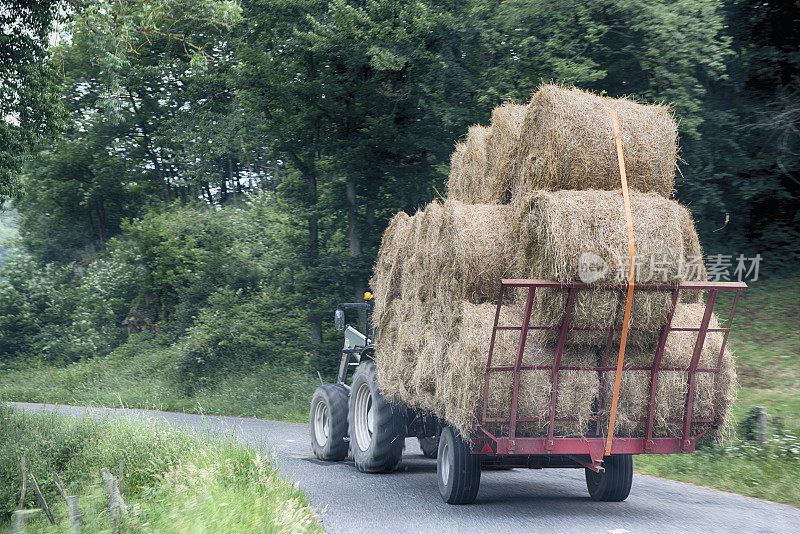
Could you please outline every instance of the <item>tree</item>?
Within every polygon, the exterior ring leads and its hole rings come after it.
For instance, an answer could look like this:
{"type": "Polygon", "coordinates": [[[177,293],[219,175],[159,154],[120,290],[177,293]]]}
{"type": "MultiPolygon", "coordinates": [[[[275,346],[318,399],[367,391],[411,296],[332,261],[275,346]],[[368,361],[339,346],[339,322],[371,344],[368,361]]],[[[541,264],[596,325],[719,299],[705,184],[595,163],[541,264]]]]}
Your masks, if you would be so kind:
{"type": "Polygon", "coordinates": [[[65,116],[58,97],[59,76],[48,52],[50,37],[58,22],[63,20],[66,3],[60,0],[45,0],[34,2],[22,0],[7,0],[0,3],[0,26],[4,27],[0,38],[0,208],[5,200],[20,193],[19,181],[23,164],[34,150],[43,142],[54,137],[64,123],[65,116]]]}
{"type": "Polygon", "coordinates": [[[336,2],[249,2],[244,4],[244,18],[251,23],[241,36],[239,94],[245,107],[263,119],[253,144],[268,146],[276,162],[289,169],[278,190],[279,203],[304,221],[305,237],[297,242],[304,270],[303,283],[296,288],[307,305],[313,343],[321,342],[321,318],[329,313],[337,299],[362,298],[385,223],[399,209],[413,210],[443,189],[447,164],[454,141],[476,115],[473,107],[478,51],[465,61],[462,50],[479,42],[461,3],[408,1],[376,2],[336,2]]]}

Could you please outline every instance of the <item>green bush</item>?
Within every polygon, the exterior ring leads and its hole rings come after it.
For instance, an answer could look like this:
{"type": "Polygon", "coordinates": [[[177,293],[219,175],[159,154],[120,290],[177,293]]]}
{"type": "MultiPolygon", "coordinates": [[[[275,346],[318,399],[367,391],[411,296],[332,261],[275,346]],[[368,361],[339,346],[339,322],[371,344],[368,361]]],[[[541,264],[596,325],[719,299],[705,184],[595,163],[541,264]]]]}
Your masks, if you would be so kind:
{"type": "MultiPolygon", "coordinates": [[[[285,244],[296,229],[276,214],[268,199],[256,199],[245,207],[171,206],[123,224],[127,235],[110,240],[106,252],[67,265],[37,263],[31,256],[21,252],[10,258],[0,277],[0,367],[21,370],[29,384],[5,380],[1,389],[5,398],[62,402],[145,405],[152,407],[155,403],[195,411],[209,405],[232,413],[297,418],[315,368],[331,377],[336,365],[341,338],[327,321],[317,360],[312,359],[308,320],[309,304],[298,296],[298,288],[314,282],[285,244]],[[250,398],[255,390],[270,398],[274,406],[258,407],[256,398],[241,404],[221,398],[230,378],[252,377],[262,380],[243,393],[250,398]],[[300,387],[285,392],[286,399],[278,399],[271,392],[282,389],[279,380],[263,380],[265,374],[292,378],[300,387]],[[30,369],[62,383],[33,380],[30,369]],[[91,358],[103,361],[84,365],[91,358]],[[66,369],[48,369],[66,365],[66,369]]],[[[338,297],[321,292],[316,298],[332,311],[338,297]]],[[[330,272],[343,271],[342,265],[328,265],[330,272]]]]}
{"type": "Polygon", "coordinates": [[[245,296],[242,291],[225,289],[212,296],[194,324],[175,347],[181,359],[180,368],[185,377],[195,380],[214,377],[221,370],[242,370],[259,364],[266,363],[280,367],[309,368],[310,343],[303,334],[307,328],[303,316],[281,300],[280,296],[268,291],[262,291],[253,296],[245,296]]]}
{"type": "Polygon", "coordinates": [[[173,328],[186,327],[205,304],[207,299],[221,289],[241,290],[248,293],[255,291],[267,276],[268,267],[265,260],[269,253],[269,237],[248,220],[248,210],[235,208],[221,209],[173,206],[170,210],[161,212],[151,211],[141,219],[125,223],[122,228],[137,246],[146,272],[146,289],[155,295],[159,309],[159,319],[173,321],[173,328]]]}
{"type": "Polygon", "coordinates": [[[47,361],[65,363],[99,355],[106,355],[125,339],[125,331],[121,324],[129,310],[131,301],[141,289],[143,270],[134,251],[125,241],[115,241],[106,256],[91,260],[86,266],[76,264],[60,265],[53,263],[39,266],[26,254],[19,252],[9,258],[0,275],[0,360],[8,362],[34,357],[47,361]]]}

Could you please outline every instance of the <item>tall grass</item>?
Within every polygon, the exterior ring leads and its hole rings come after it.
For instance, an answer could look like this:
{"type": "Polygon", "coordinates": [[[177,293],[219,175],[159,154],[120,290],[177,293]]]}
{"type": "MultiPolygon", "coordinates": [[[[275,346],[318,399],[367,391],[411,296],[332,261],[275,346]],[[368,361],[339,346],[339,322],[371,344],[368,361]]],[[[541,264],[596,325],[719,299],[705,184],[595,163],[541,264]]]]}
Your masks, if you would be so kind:
{"type": "Polygon", "coordinates": [[[207,380],[188,381],[176,367],[176,358],[173,347],[161,345],[157,338],[140,337],[132,339],[106,357],[91,359],[63,366],[33,363],[0,373],[0,400],[27,402],[57,403],[88,406],[145,408],[194,413],[229,415],[296,421],[307,421],[310,396],[318,381],[304,365],[299,369],[283,366],[261,364],[246,368],[235,368],[207,380]]]}
{"type": "MultiPolygon", "coordinates": [[[[0,408],[0,513],[6,522],[16,508],[20,493],[19,461],[25,455],[29,472],[34,473],[53,512],[57,524],[52,526],[41,516],[28,525],[31,532],[64,532],[68,527],[67,509],[50,476],[52,471],[57,471],[67,487],[67,492],[78,496],[86,525],[84,532],[107,532],[109,528],[107,502],[99,473],[101,467],[110,467],[113,473],[120,460],[125,461],[124,493],[129,512],[124,521],[123,531],[164,532],[320,532],[321,528],[304,495],[281,476],[269,459],[256,449],[239,445],[229,436],[196,436],[181,432],[167,425],[146,420],[69,418],[45,413],[26,413],[0,408]]],[[[26,508],[38,507],[29,490],[26,508]]]]}

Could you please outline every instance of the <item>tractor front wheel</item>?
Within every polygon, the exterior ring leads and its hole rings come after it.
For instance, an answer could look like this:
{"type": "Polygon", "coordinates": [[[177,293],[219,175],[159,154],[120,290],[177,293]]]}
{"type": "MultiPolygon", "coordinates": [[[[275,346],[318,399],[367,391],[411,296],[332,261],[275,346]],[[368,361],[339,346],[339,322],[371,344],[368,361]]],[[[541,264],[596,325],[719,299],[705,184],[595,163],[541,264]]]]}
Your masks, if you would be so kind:
{"type": "Polygon", "coordinates": [[[317,458],[328,461],[340,461],[346,458],[348,452],[347,433],[347,417],[348,391],[342,384],[325,384],[316,388],[312,398],[310,410],[310,429],[312,449],[317,458]]]}

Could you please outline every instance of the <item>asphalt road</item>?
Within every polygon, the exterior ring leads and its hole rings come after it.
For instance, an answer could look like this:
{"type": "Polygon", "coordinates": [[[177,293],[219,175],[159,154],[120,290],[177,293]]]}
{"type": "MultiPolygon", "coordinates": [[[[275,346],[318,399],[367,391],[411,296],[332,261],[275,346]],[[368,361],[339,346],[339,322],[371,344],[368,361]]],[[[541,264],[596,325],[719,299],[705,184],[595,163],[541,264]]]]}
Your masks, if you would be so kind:
{"type": "Polygon", "coordinates": [[[141,410],[106,409],[22,403],[8,403],[20,409],[51,411],[69,415],[114,416],[137,416],[170,423],[196,431],[233,432],[241,441],[273,451],[280,469],[303,489],[317,509],[328,532],[438,532],[491,532],[606,533],[715,532],[800,532],[800,509],[643,475],[635,475],[630,497],[623,503],[597,503],[590,500],[585,486],[583,470],[567,469],[484,471],[477,500],[469,506],[449,506],[438,495],[435,460],[423,458],[415,439],[408,439],[401,469],[393,474],[373,475],[358,473],[351,460],[335,463],[319,462],[310,451],[308,425],[245,418],[197,415],[141,410]]]}

